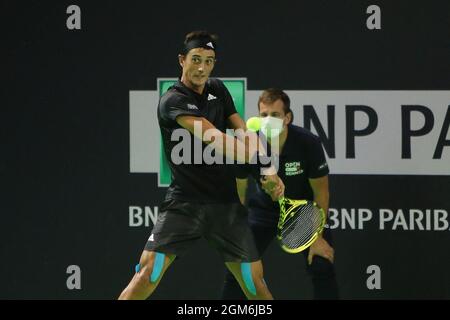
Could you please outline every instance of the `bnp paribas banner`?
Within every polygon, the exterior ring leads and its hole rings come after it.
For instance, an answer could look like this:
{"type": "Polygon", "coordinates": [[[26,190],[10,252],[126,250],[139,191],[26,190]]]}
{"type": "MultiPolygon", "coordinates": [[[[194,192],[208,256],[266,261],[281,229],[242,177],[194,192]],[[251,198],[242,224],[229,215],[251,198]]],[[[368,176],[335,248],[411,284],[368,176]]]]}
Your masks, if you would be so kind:
{"type": "MultiPolygon", "coordinates": [[[[379,91],[347,91],[317,90],[311,91],[291,90],[285,92],[291,97],[291,106],[295,115],[294,123],[310,130],[321,138],[332,174],[399,175],[450,175],[450,91],[397,91],[393,90],[379,91]]],[[[164,154],[160,152],[161,144],[156,112],[159,98],[176,79],[158,79],[158,89],[154,91],[130,91],[130,173],[159,173],[159,186],[167,186],[170,182],[170,174],[164,154]]],[[[232,79],[222,78],[231,93],[239,113],[245,118],[257,115],[257,100],[262,90],[246,90],[246,79],[232,79]]]]}

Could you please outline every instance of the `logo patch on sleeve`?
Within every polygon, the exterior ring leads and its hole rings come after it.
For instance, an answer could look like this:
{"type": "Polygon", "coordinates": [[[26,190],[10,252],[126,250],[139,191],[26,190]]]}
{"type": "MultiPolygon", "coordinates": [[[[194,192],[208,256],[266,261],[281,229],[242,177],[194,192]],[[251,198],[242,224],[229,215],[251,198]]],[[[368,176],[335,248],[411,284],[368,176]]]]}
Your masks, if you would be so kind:
{"type": "Polygon", "coordinates": [[[328,165],[326,162],[324,163],[317,168],[320,170],[321,170],[329,166],[328,165]]]}

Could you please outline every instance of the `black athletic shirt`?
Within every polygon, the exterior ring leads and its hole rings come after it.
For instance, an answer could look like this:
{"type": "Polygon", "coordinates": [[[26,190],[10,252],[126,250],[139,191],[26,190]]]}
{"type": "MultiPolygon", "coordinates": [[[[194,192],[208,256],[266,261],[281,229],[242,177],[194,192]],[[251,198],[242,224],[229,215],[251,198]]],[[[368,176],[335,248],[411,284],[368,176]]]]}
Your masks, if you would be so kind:
{"type": "MultiPolygon", "coordinates": [[[[313,192],[308,179],[326,176],[329,172],[328,165],[319,138],[307,130],[297,126],[289,125],[287,138],[282,150],[279,160],[279,166],[278,175],[285,184],[285,196],[292,199],[304,199],[313,200],[313,192]]],[[[273,202],[270,197],[261,189],[259,181],[260,177],[260,173],[258,165],[247,165],[247,171],[239,170],[238,175],[240,178],[244,178],[251,174],[257,182],[256,190],[253,194],[249,195],[248,204],[253,213],[260,211],[262,215],[267,214],[267,211],[272,211],[274,215],[278,215],[279,211],[278,202],[273,202]]]]}
{"type": "MultiPolygon", "coordinates": [[[[223,164],[206,164],[204,160],[199,164],[194,164],[194,139],[201,146],[203,151],[206,145],[177,123],[176,118],[183,115],[188,115],[207,118],[219,131],[225,132],[228,118],[236,112],[233,99],[221,80],[209,78],[201,95],[188,88],[180,81],[174,84],[160,99],[158,109],[158,120],[162,136],[165,155],[169,162],[172,175],[172,182],[166,194],[167,201],[172,199],[190,202],[219,203],[238,202],[234,166],[223,164]],[[172,133],[175,129],[185,130],[191,141],[190,161],[179,164],[175,164],[171,158],[172,149],[183,140],[171,141],[172,133]]],[[[184,154],[177,151],[177,154],[184,154]]]]}

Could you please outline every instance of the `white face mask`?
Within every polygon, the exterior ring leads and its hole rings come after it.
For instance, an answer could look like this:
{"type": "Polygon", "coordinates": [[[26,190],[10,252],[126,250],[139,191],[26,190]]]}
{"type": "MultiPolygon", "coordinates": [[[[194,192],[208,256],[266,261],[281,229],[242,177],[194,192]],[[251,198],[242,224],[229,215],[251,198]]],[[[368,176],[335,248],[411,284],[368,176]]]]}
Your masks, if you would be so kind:
{"type": "Polygon", "coordinates": [[[283,131],[283,119],[278,118],[269,116],[261,118],[261,131],[267,138],[271,138],[276,137],[283,131]]]}

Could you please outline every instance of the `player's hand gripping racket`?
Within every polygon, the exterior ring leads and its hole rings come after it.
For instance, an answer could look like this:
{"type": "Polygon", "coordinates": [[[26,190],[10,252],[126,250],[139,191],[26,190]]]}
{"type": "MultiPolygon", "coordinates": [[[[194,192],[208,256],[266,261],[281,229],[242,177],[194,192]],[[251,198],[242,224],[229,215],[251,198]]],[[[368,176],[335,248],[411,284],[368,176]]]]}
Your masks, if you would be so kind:
{"type": "Polygon", "coordinates": [[[317,238],[323,230],[326,220],[326,215],[323,209],[318,206],[314,201],[304,200],[294,200],[284,197],[279,198],[280,214],[277,230],[277,238],[280,245],[283,250],[289,253],[298,253],[308,248],[317,238]]]}

